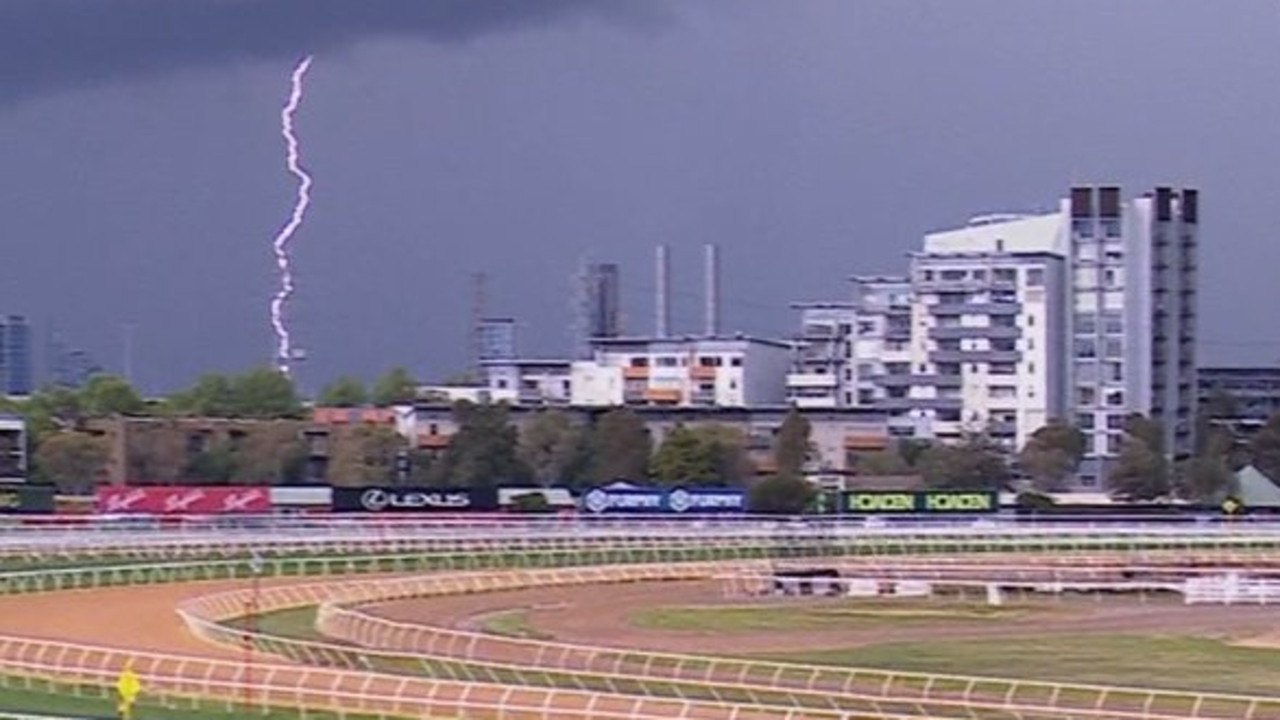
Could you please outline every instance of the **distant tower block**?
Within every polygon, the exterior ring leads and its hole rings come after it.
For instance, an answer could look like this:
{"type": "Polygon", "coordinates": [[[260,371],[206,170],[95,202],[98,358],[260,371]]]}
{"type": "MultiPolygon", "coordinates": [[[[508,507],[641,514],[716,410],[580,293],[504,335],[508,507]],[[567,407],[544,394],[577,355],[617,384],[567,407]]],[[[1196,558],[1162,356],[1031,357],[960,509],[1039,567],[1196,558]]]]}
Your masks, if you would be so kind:
{"type": "Polygon", "coordinates": [[[589,276],[589,335],[593,338],[612,338],[620,335],[620,276],[619,265],[612,263],[600,263],[591,265],[589,276]]]}

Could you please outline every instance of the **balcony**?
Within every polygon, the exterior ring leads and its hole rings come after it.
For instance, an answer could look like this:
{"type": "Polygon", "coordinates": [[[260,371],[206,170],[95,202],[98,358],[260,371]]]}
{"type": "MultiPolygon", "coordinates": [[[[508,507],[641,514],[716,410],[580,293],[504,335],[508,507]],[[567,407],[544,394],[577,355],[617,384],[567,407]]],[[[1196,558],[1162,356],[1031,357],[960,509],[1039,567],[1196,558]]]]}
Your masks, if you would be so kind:
{"type": "Polygon", "coordinates": [[[682,398],[682,393],[679,389],[669,388],[647,388],[643,394],[643,399],[648,402],[656,404],[676,404],[680,402],[682,398]]]}
{"type": "Polygon", "coordinates": [[[978,350],[935,350],[928,353],[929,362],[938,363],[1016,363],[1022,361],[1022,353],[1018,351],[978,350]]]}
{"type": "Polygon", "coordinates": [[[928,338],[935,340],[964,339],[984,338],[991,339],[1016,339],[1021,337],[1021,331],[1019,327],[996,326],[985,326],[981,327],[967,326],[951,326],[947,327],[931,327],[928,331],[928,338]]]}
{"type": "Polygon", "coordinates": [[[696,381],[714,381],[717,374],[717,368],[713,366],[702,366],[690,366],[689,373],[690,378],[696,381]]]}
{"type": "Polygon", "coordinates": [[[439,433],[426,433],[417,435],[417,446],[421,449],[437,450],[447,448],[451,440],[451,436],[439,433]]]}
{"type": "Polygon", "coordinates": [[[893,374],[873,376],[871,380],[876,384],[882,387],[929,386],[956,388],[960,387],[962,383],[962,376],[958,374],[893,374]]]}
{"type": "Polygon", "coordinates": [[[963,406],[963,400],[959,398],[884,398],[876,401],[874,408],[890,411],[919,409],[950,410],[959,411],[963,406]]]}
{"type": "Polygon", "coordinates": [[[886,449],[889,443],[889,438],[885,435],[849,434],[844,436],[843,446],[846,451],[878,451],[886,449]]]}
{"type": "Polygon", "coordinates": [[[838,376],[828,373],[791,373],[786,376],[786,385],[790,388],[836,388],[839,384],[839,380],[838,376]]]}
{"type": "Polygon", "coordinates": [[[928,306],[930,314],[937,316],[981,315],[994,316],[1001,316],[1016,315],[1022,312],[1022,304],[1018,302],[1000,303],[937,303],[928,306]]]}
{"type": "Polygon", "coordinates": [[[623,369],[623,378],[629,380],[647,380],[650,375],[650,370],[647,366],[643,367],[630,366],[623,369]]]}

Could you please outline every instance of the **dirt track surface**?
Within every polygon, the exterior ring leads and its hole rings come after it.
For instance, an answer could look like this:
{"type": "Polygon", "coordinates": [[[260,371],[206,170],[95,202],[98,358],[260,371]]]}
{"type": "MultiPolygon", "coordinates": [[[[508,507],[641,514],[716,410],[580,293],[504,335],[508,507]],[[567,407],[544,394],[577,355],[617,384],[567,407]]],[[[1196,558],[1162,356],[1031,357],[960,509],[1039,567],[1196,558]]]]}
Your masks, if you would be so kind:
{"type": "MultiPolygon", "coordinates": [[[[854,605],[857,599],[832,600],[780,598],[750,600],[726,598],[720,581],[699,581],[609,585],[573,588],[545,588],[475,595],[398,601],[367,606],[364,610],[386,619],[479,631],[482,617],[506,610],[525,610],[532,626],[560,642],[684,653],[746,654],[833,649],[880,643],[1086,633],[1171,633],[1249,638],[1274,627],[1275,608],[1252,606],[1185,606],[1174,600],[1152,600],[1144,604],[1128,598],[1044,600],[1052,612],[1035,612],[998,620],[961,620],[912,626],[888,623],[881,627],[843,630],[732,632],[666,631],[635,627],[630,620],[637,612],[658,607],[736,605],[854,605]]],[[[937,600],[940,609],[949,601],[937,600]]]]}

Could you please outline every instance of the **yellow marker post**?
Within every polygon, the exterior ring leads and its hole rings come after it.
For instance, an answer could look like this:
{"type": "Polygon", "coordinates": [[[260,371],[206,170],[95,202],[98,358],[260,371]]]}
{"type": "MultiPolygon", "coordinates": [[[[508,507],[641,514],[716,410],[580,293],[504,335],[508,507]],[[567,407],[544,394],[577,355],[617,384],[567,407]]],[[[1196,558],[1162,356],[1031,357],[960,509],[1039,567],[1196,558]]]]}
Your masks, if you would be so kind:
{"type": "Polygon", "coordinates": [[[120,674],[116,684],[117,692],[119,696],[118,709],[122,720],[130,720],[132,716],[132,709],[142,689],[141,683],[139,678],[133,669],[133,661],[129,660],[120,674]]]}

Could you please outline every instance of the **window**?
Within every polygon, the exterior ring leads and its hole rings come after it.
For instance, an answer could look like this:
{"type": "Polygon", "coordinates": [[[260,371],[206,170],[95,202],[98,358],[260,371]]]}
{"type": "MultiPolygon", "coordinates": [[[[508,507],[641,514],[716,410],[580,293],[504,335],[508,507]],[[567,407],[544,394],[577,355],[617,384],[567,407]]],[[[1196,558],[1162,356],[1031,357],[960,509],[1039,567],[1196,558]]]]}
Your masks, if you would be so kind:
{"type": "Polygon", "coordinates": [[[1105,237],[1110,238],[1117,238],[1121,236],[1121,225],[1119,219],[1103,219],[1101,222],[1105,237]]]}
{"type": "Polygon", "coordinates": [[[635,368],[644,368],[649,366],[649,359],[646,357],[632,357],[629,362],[629,366],[635,368]]]}
{"type": "Polygon", "coordinates": [[[987,274],[986,269],[976,269],[972,271],[972,277],[976,280],[981,281],[985,281],[987,274]]]}
{"type": "Polygon", "coordinates": [[[1123,381],[1123,363],[1119,362],[1105,362],[1104,377],[1107,382],[1119,382],[1123,381]]]}
{"type": "Polygon", "coordinates": [[[858,335],[861,337],[865,337],[874,334],[876,329],[873,321],[858,321],[858,335]]]}
{"type": "Polygon", "coordinates": [[[1081,335],[1092,335],[1097,333],[1097,327],[1096,316],[1091,314],[1085,314],[1081,313],[1076,315],[1074,319],[1075,333],[1081,335]]]}
{"type": "Polygon", "coordinates": [[[949,269],[940,271],[940,278],[944,281],[960,281],[966,279],[967,272],[963,270],[953,269],[949,269]]]}
{"type": "Polygon", "coordinates": [[[1084,238],[1093,238],[1095,229],[1092,219],[1076,219],[1072,221],[1072,231],[1077,237],[1084,238]]]}
{"type": "Polygon", "coordinates": [[[1096,389],[1092,387],[1077,387],[1077,404],[1083,406],[1092,406],[1096,404],[1097,398],[1096,389]]]}
{"type": "Polygon", "coordinates": [[[993,270],[993,280],[1001,282],[1016,282],[1017,278],[1017,272],[1016,268],[997,268],[993,270]]]}
{"type": "Polygon", "coordinates": [[[1016,344],[1016,340],[1012,339],[994,339],[989,341],[990,343],[991,350],[999,352],[1013,352],[1017,350],[1016,344]]]}
{"type": "Polygon", "coordinates": [[[991,302],[999,304],[1009,304],[1018,302],[1016,291],[1010,290],[996,290],[991,293],[991,302]]]}
{"type": "Polygon", "coordinates": [[[1123,436],[1118,434],[1109,434],[1107,437],[1107,453],[1110,454],[1115,455],[1120,453],[1123,443],[1123,436]]]}
{"type": "Polygon", "coordinates": [[[1108,430],[1123,430],[1125,426],[1126,415],[1120,414],[1108,414],[1107,419],[1106,426],[1108,430]]]}
{"type": "Polygon", "coordinates": [[[1035,338],[1027,338],[1026,346],[1028,350],[1035,350],[1035,338]]]}
{"type": "Polygon", "coordinates": [[[1091,413],[1079,413],[1076,417],[1076,426],[1081,430],[1090,430],[1094,429],[1094,415],[1091,413]]]}
{"type": "Polygon", "coordinates": [[[1123,390],[1107,390],[1105,395],[1106,405],[1112,407],[1119,407],[1124,405],[1124,394],[1123,390]]]}
{"type": "Polygon", "coordinates": [[[958,363],[939,363],[937,366],[937,375],[946,376],[952,377],[961,375],[961,365],[958,363]]]}
{"type": "Polygon", "coordinates": [[[1113,288],[1117,287],[1119,283],[1118,279],[1119,275],[1116,270],[1108,268],[1104,272],[1104,286],[1107,288],[1113,288]]]}
{"type": "Polygon", "coordinates": [[[990,327],[1011,328],[1016,327],[1016,316],[1010,315],[1000,315],[990,317],[990,327]]]}
{"type": "Polygon", "coordinates": [[[989,368],[989,374],[994,375],[1016,375],[1016,364],[1012,363],[992,363],[989,368]]]}
{"type": "Polygon", "coordinates": [[[1091,338],[1086,338],[1076,337],[1074,345],[1074,355],[1076,358],[1087,359],[1096,358],[1097,354],[1096,342],[1091,338]]]}
{"type": "Polygon", "coordinates": [[[1109,338],[1105,340],[1104,346],[1105,356],[1108,358],[1119,358],[1123,357],[1123,342],[1121,338],[1109,338]]]}
{"type": "Polygon", "coordinates": [[[961,419],[961,411],[958,409],[941,409],[937,411],[937,420],[944,422],[959,422],[961,419]]]}
{"type": "Polygon", "coordinates": [[[1041,268],[1029,268],[1026,272],[1026,285],[1029,287],[1042,287],[1044,284],[1044,270],[1041,268]]]}
{"type": "Polygon", "coordinates": [[[1027,314],[1027,327],[1034,327],[1035,325],[1036,316],[1033,314],[1027,314]]]}
{"type": "Polygon", "coordinates": [[[1112,310],[1103,312],[1103,319],[1104,329],[1106,334],[1124,334],[1124,321],[1122,312],[1112,310]]]}
{"type": "Polygon", "coordinates": [[[1017,395],[1016,386],[988,386],[988,397],[992,399],[1015,399],[1017,395]]]}
{"type": "Polygon", "coordinates": [[[741,367],[743,363],[743,359],[740,357],[732,357],[729,364],[733,367],[741,367]]]}
{"type": "Polygon", "coordinates": [[[676,356],[659,356],[656,360],[656,366],[665,368],[676,367],[680,364],[676,356]]]}
{"type": "Polygon", "coordinates": [[[927,282],[933,281],[934,277],[934,272],[931,270],[923,270],[922,273],[922,279],[927,282]]]}
{"type": "Polygon", "coordinates": [[[961,350],[960,343],[958,339],[937,340],[937,349],[941,351],[957,351],[961,350]]]}
{"type": "Polygon", "coordinates": [[[1027,368],[1028,366],[1028,374],[1035,374],[1036,370],[1036,366],[1035,366],[1034,362],[1029,362],[1027,368]]]}
{"type": "Polygon", "coordinates": [[[903,362],[890,362],[884,364],[885,373],[889,375],[906,375],[910,373],[910,367],[909,363],[903,362]]]}

